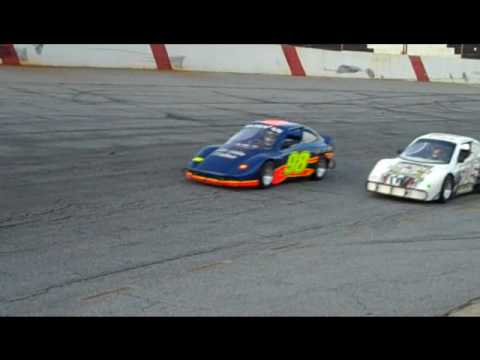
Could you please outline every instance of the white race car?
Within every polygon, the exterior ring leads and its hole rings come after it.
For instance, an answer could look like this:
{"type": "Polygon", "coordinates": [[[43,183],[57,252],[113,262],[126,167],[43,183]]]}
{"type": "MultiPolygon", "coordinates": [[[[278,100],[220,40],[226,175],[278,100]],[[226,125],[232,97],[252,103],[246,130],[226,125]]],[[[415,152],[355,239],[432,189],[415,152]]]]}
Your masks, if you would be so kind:
{"type": "Polygon", "coordinates": [[[403,151],[399,151],[399,157],[379,160],[369,175],[366,185],[367,191],[393,196],[425,201],[432,201],[437,200],[443,203],[448,201],[456,195],[477,191],[480,187],[480,144],[477,140],[467,137],[455,135],[438,133],[430,133],[417,138],[403,151]]]}

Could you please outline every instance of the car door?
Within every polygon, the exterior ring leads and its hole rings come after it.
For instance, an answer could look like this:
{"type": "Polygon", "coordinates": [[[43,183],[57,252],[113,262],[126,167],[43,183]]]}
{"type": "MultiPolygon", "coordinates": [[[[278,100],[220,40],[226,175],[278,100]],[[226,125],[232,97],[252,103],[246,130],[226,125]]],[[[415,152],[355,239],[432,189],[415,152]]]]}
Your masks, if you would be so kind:
{"type": "Polygon", "coordinates": [[[308,145],[302,142],[302,136],[303,128],[295,128],[297,129],[292,129],[287,133],[280,150],[283,165],[281,171],[283,177],[294,177],[303,176],[309,160],[311,156],[308,145]]]}
{"type": "Polygon", "coordinates": [[[474,184],[475,182],[475,186],[480,184],[480,143],[474,142],[472,142],[472,158],[473,156],[472,162],[473,176],[475,179],[474,184]]]}
{"type": "Polygon", "coordinates": [[[466,193],[472,191],[475,184],[476,184],[478,177],[479,155],[479,149],[477,145],[472,142],[466,142],[459,145],[461,150],[458,153],[456,161],[457,163],[455,171],[456,185],[456,193],[459,194],[466,193]]]}
{"type": "Polygon", "coordinates": [[[309,165],[314,161],[314,158],[318,151],[317,146],[315,146],[317,138],[314,134],[302,128],[292,129],[288,135],[287,133],[287,138],[293,137],[297,142],[283,151],[282,155],[284,162],[283,174],[287,177],[298,177],[309,176],[313,171],[312,169],[308,169],[309,165]]]}

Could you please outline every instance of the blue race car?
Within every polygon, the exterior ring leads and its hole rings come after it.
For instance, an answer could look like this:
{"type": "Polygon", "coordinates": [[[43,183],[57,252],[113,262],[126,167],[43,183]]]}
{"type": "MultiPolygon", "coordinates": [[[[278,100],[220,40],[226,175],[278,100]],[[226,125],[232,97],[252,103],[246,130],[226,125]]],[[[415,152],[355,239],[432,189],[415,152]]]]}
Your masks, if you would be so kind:
{"type": "Polygon", "coordinates": [[[324,135],[320,135],[312,129],[297,123],[274,119],[251,122],[233,136],[223,145],[213,145],[204,147],[195,155],[186,168],[185,175],[187,179],[207,184],[231,187],[254,187],[267,188],[281,183],[290,178],[297,178],[302,177],[320,180],[326,175],[327,169],[335,168],[335,159],[334,144],[331,137],[324,135]]]}

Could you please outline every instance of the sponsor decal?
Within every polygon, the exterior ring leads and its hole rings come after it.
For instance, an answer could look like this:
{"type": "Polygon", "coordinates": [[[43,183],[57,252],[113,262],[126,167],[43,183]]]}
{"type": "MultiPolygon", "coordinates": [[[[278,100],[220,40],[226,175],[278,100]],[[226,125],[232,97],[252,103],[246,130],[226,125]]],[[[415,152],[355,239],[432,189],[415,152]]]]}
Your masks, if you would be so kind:
{"type": "Polygon", "coordinates": [[[240,151],[235,150],[231,150],[225,149],[220,148],[213,152],[212,155],[215,156],[231,159],[236,159],[239,157],[245,156],[245,153],[240,151]]]}
{"type": "Polygon", "coordinates": [[[431,173],[432,166],[423,165],[419,165],[408,163],[402,162],[392,166],[383,176],[383,182],[390,185],[404,187],[414,187],[418,184],[424,180],[425,176],[431,173]]]}
{"type": "Polygon", "coordinates": [[[245,156],[245,153],[240,151],[234,150],[230,150],[229,152],[234,155],[239,156],[245,156]]]}
{"type": "Polygon", "coordinates": [[[478,165],[473,164],[469,164],[465,167],[460,169],[455,175],[455,183],[458,188],[462,187],[469,184],[476,184],[479,174],[479,170],[477,167],[478,165]]]}
{"type": "Polygon", "coordinates": [[[287,163],[276,168],[274,172],[272,184],[276,185],[283,182],[288,178],[295,177],[304,177],[312,175],[316,169],[307,167],[309,163],[310,164],[314,164],[319,161],[320,157],[319,156],[309,157],[312,155],[305,150],[303,153],[308,153],[308,158],[306,154],[302,155],[303,152],[292,152],[287,160],[287,163]]]}
{"type": "Polygon", "coordinates": [[[300,152],[294,151],[289,155],[284,173],[286,175],[291,175],[300,174],[304,171],[308,164],[310,158],[310,154],[308,151],[304,151],[300,152]]]}

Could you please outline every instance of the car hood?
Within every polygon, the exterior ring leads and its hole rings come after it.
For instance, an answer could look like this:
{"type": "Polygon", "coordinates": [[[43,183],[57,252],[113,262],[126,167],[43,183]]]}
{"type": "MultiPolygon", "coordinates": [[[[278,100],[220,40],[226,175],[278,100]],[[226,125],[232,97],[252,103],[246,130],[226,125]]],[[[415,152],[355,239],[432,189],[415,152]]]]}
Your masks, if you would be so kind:
{"type": "Polygon", "coordinates": [[[260,150],[250,150],[246,151],[242,150],[230,149],[224,147],[220,147],[206,157],[202,163],[196,169],[221,174],[234,174],[238,172],[239,165],[246,162],[254,156],[264,152],[260,150]]]}
{"type": "Polygon", "coordinates": [[[441,176],[438,176],[445,171],[446,165],[440,164],[436,164],[416,163],[400,159],[399,157],[394,159],[386,159],[379,161],[369,176],[369,180],[383,183],[391,185],[412,188],[417,188],[428,179],[434,179],[441,176]]]}

